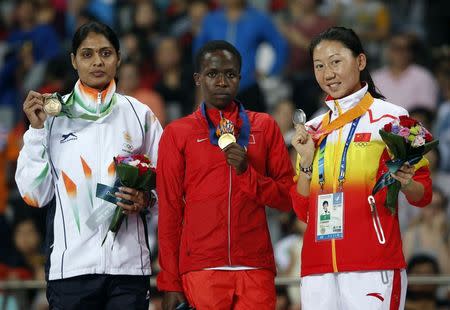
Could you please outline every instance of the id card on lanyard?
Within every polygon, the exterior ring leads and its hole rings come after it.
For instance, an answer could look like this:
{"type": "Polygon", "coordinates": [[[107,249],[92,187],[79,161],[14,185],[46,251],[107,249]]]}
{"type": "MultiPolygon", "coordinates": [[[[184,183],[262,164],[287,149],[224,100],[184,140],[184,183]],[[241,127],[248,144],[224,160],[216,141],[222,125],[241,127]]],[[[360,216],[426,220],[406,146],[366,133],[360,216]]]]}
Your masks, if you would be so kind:
{"type": "MultiPolygon", "coordinates": [[[[360,117],[353,120],[348,136],[345,143],[339,168],[340,170],[338,181],[339,181],[339,187],[337,193],[318,194],[317,205],[316,241],[321,241],[335,239],[344,239],[344,195],[342,188],[345,178],[348,150],[360,118],[360,117]]],[[[325,150],[327,137],[326,137],[320,142],[318,167],[319,173],[319,183],[321,188],[323,188],[325,181],[325,150]]]]}

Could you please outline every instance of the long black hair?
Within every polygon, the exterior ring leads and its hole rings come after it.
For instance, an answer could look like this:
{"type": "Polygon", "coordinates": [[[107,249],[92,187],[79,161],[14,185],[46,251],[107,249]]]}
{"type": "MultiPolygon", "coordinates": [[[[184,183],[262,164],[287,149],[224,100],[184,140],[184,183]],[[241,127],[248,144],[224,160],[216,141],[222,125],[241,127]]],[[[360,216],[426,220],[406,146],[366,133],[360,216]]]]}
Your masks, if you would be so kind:
{"type": "Polygon", "coordinates": [[[79,27],[74,36],[72,40],[72,54],[76,55],[77,50],[83,41],[91,32],[97,33],[102,35],[111,43],[115,50],[118,56],[120,49],[120,43],[118,38],[114,31],[107,25],[97,21],[91,21],[79,27]]]}
{"type": "MultiPolygon", "coordinates": [[[[348,28],[342,27],[331,27],[317,36],[311,41],[309,49],[311,57],[313,59],[313,52],[315,48],[318,44],[324,40],[331,41],[335,41],[339,42],[352,51],[352,53],[356,58],[360,53],[366,54],[362,46],[361,42],[359,38],[353,30],[348,28]]],[[[367,67],[367,66],[361,71],[360,78],[361,81],[365,81],[368,85],[368,90],[373,97],[380,99],[385,99],[385,98],[376,87],[374,83],[367,67]]]]}

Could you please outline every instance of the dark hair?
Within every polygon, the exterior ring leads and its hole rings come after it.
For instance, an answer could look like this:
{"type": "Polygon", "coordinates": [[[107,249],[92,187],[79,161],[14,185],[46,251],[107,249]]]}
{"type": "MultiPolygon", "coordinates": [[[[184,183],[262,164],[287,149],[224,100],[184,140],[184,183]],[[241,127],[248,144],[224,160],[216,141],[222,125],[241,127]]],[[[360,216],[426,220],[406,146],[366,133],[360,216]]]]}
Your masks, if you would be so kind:
{"type": "Polygon", "coordinates": [[[197,52],[194,59],[195,65],[195,71],[200,73],[201,69],[201,65],[204,55],[208,53],[220,50],[225,50],[229,52],[234,55],[238,62],[239,70],[240,73],[242,63],[242,59],[241,55],[237,49],[233,45],[226,41],[222,40],[214,40],[208,42],[201,47],[197,52]]]}
{"type": "Polygon", "coordinates": [[[407,269],[407,273],[410,273],[412,269],[418,265],[427,264],[431,264],[433,271],[434,274],[439,274],[440,272],[439,264],[435,258],[427,254],[415,254],[408,262],[407,269]]]}
{"type": "Polygon", "coordinates": [[[89,33],[94,32],[105,36],[108,41],[112,44],[117,54],[119,53],[120,49],[120,45],[119,40],[117,36],[113,30],[107,25],[103,23],[96,21],[91,21],[79,27],[74,36],[72,40],[72,52],[75,56],[77,50],[83,41],[85,40],[89,33]]]}
{"type": "Polygon", "coordinates": [[[433,110],[430,109],[425,107],[420,106],[416,106],[414,107],[408,111],[410,115],[415,114],[421,114],[425,119],[428,124],[432,124],[434,118],[434,114],[433,110]]]}
{"type": "MultiPolygon", "coordinates": [[[[355,57],[362,53],[365,54],[363,47],[359,38],[353,30],[348,28],[342,27],[331,27],[317,36],[311,41],[309,49],[311,57],[313,59],[313,53],[316,46],[324,40],[331,41],[337,41],[341,43],[345,46],[352,51],[352,53],[355,57]]],[[[366,67],[361,73],[360,76],[360,81],[365,81],[368,85],[368,90],[373,97],[380,99],[386,99],[379,91],[376,87],[369,72],[367,64],[366,67]]]]}

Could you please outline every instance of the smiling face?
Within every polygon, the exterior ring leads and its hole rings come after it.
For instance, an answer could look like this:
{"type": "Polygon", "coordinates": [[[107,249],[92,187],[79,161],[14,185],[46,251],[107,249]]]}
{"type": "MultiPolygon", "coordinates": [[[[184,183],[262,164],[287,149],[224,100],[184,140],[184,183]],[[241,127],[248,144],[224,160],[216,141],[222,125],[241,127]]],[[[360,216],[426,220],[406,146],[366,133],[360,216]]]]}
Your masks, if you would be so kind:
{"type": "Polygon", "coordinates": [[[76,52],[76,55],[71,54],[72,62],[73,67],[78,71],[78,75],[82,83],[92,88],[102,90],[106,88],[115,76],[117,68],[120,63],[120,56],[111,43],[104,35],[91,31],[81,43],[76,52]]]}
{"type": "Polygon", "coordinates": [[[361,88],[360,73],[366,66],[366,56],[361,53],[355,57],[350,49],[346,47],[341,43],[337,41],[323,40],[314,48],[313,55],[313,61],[315,77],[322,90],[335,99],[343,98],[355,92],[361,88]]]}
{"type": "Polygon", "coordinates": [[[238,61],[234,55],[228,51],[224,50],[218,50],[206,53],[201,61],[200,72],[194,74],[194,79],[198,88],[200,87],[205,103],[209,108],[223,109],[234,100],[238,90],[240,78],[239,67],[238,61]]]}

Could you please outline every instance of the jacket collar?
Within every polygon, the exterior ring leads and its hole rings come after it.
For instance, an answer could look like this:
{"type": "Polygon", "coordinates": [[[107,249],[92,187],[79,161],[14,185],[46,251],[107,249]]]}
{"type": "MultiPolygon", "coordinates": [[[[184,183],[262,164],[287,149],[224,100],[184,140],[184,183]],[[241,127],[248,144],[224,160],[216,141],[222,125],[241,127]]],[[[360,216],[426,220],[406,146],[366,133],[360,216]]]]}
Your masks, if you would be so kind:
{"type": "Polygon", "coordinates": [[[113,79],[104,91],[99,91],[84,84],[79,80],[78,80],[72,92],[65,103],[67,105],[68,109],[67,113],[70,118],[81,118],[89,120],[96,120],[108,114],[115,104],[116,100],[115,92],[116,88],[116,85],[113,79]]]}
{"type": "Polygon", "coordinates": [[[327,97],[325,102],[328,107],[333,111],[333,114],[338,114],[337,112],[338,110],[340,115],[341,114],[352,108],[358,104],[364,96],[366,93],[368,89],[368,87],[367,82],[361,89],[350,95],[343,98],[337,99],[335,99],[329,96],[327,97]]]}

